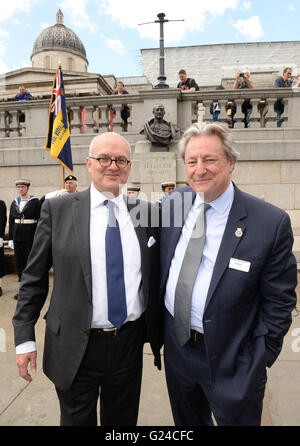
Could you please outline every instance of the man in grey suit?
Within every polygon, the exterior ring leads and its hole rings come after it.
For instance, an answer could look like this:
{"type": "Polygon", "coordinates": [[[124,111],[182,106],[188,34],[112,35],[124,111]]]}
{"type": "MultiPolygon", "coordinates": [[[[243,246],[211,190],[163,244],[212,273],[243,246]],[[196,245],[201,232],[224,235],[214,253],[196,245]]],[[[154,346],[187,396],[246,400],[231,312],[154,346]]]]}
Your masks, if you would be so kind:
{"type": "Polygon", "coordinates": [[[126,183],[131,169],[130,146],[124,138],[114,133],[107,133],[95,137],[92,142],[86,164],[92,180],[91,187],[84,191],[45,201],[43,207],[28,265],[22,277],[17,308],[13,320],[19,375],[30,382],[32,378],[28,371],[29,363],[32,372],[36,371],[36,353],[34,327],[47,296],[49,270],[53,265],[54,281],[49,308],[45,316],[46,324],[43,364],[44,372],[55,385],[61,408],[61,425],[97,425],[97,402],[100,394],[100,425],[135,425],[137,421],[142,371],[142,354],[144,342],[150,342],[155,359],[154,363],[160,369],[160,349],[161,345],[160,312],[158,296],[159,276],[159,240],[158,227],[151,227],[150,216],[154,215],[152,205],[135,199],[132,204],[120,191],[120,186],[126,183]]]}

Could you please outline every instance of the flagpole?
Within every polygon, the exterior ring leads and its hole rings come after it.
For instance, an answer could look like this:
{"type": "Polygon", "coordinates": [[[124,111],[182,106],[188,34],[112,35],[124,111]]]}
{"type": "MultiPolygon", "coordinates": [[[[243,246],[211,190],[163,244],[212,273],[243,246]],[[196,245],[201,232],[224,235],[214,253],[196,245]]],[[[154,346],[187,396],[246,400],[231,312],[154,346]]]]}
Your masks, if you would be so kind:
{"type": "MultiPolygon", "coordinates": [[[[66,188],[65,187],[65,180],[64,182],[65,174],[65,170],[64,166],[60,166],[62,167],[62,189],[66,188]]],[[[61,62],[62,61],[58,60],[58,65],[60,69],[61,67],[61,62]]]]}
{"type": "Polygon", "coordinates": [[[58,61],[58,67],[53,84],[48,117],[48,130],[47,135],[46,150],[50,151],[51,157],[59,162],[60,162],[62,168],[61,172],[62,178],[62,188],[65,188],[65,167],[73,174],[73,167],[70,137],[70,131],[67,112],[64,86],[63,79],[63,74],[61,68],[61,61],[58,61]]]}

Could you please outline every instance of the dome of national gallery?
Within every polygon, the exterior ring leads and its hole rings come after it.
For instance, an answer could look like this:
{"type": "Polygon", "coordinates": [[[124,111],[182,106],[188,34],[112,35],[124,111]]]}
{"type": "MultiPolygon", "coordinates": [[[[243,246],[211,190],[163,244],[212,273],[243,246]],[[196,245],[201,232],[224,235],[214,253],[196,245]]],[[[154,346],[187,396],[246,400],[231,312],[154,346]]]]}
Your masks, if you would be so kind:
{"type": "Polygon", "coordinates": [[[68,64],[71,65],[65,68],[75,71],[87,71],[88,62],[86,56],[86,52],[83,44],[77,35],[63,24],[63,14],[60,9],[56,15],[56,24],[43,30],[34,42],[31,58],[33,67],[52,68],[52,64],[56,65],[55,52],[58,58],[63,53],[69,53],[68,64]],[[78,63],[78,57],[80,58],[83,64],[78,63]]]}

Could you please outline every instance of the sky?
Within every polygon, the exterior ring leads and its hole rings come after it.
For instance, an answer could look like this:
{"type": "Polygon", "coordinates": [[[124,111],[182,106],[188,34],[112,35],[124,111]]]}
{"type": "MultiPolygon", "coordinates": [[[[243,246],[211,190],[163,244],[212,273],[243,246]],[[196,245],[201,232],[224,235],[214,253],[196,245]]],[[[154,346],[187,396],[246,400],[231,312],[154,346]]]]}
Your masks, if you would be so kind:
{"type": "Polygon", "coordinates": [[[230,43],[300,40],[300,0],[190,0],[186,2],[182,0],[12,0],[0,0],[1,9],[0,22],[0,74],[31,65],[31,55],[34,42],[43,29],[56,23],[56,13],[60,7],[64,15],[64,24],[78,35],[85,47],[89,64],[88,70],[90,73],[113,74],[117,77],[142,75],[142,62],[140,49],[159,47],[159,23],[138,25],[142,23],[156,21],[158,13],[164,12],[169,22],[164,25],[165,47],[230,43]],[[170,20],[185,20],[172,22],[170,20]]]}

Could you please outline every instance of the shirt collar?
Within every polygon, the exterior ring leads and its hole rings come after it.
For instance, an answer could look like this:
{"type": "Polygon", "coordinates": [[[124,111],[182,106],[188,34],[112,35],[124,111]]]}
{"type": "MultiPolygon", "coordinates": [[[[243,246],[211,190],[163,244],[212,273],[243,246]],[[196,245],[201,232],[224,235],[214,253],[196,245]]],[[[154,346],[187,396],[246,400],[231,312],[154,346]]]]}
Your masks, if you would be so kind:
{"type": "MultiPolygon", "coordinates": [[[[105,195],[98,191],[92,183],[90,188],[91,208],[95,208],[100,205],[103,205],[106,200],[108,199],[105,195]]],[[[119,209],[123,209],[124,205],[125,207],[124,195],[122,191],[118,196],[110,200],[115,203],[119,209]]]]}
{"type": "MultiPolygon", "coordinates": [[[[219,214],[223,214],[227,209],[230,209],[234,198],[234,187],[231,181],[228,187],[222,195],[215,200],[209,203],[211,207],[215,209],[219,214]]],[[[202,196],[201,198],[201,194],[197,194],[196,197],[194,205],[195,205],[197,209],[204,201],[202,196]]]]}

